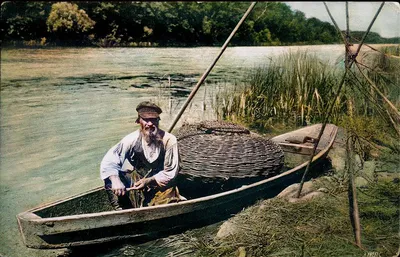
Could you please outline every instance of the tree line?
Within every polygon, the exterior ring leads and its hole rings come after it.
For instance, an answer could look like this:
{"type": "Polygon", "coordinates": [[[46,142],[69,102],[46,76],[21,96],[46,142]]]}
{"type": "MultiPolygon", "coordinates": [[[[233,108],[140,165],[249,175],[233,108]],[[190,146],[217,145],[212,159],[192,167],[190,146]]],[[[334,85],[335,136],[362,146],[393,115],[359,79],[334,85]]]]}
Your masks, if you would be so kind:
{"type": "MultiPolygon", "coordinates": [[[[249,6],[250,2],[100,2],[30,2],[17,1],[13,2],[3,2],[1,6],[1,38],[3,45],[11,44],[36,45],[96,45],[105,47],[112,46],[180,46],[219,45],[224,42],[243,15],[249,6]]],[[[306,18],[303,12],[291,10],[289,6],[280,2],[259,2],[231,41],[231,45],[257,45],[324,44],[339,43],[340,39],[334,27],[330,23],[321,21],[315,18],[306,18]]],[[[383,40],[377,33],[372,33],[369,37],[376,41],[383,40]]]]}

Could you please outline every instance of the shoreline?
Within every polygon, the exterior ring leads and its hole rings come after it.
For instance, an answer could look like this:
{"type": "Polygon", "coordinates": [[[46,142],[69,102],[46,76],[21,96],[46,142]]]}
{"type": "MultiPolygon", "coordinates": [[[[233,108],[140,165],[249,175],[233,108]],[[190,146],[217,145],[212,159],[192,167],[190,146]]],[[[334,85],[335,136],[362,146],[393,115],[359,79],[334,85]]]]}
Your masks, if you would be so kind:
{"type": "MultiPolygon", "coordinates": [[[[47,43],[43,44],[38,41],[30,42],[32,41],[18,41],[6,42],[2,41],[2,49],[41,49],[64,48],[185,48],[208,47],[221,47],[223,43],[219,44],[208,45],[196,44],[189,45],[181,44],[161,44],[153,42],[138,42],[127,44],[105,46],[103,45],[92,43],[94,44],[73,44],[75,43],[67,44],[47,43]]],[[[287,44],[280,44],[258,45],[248,45],[234,44],[236,45],[229,44],[229,47],[273,47],[304,46],[313,46],[336,45],[345,45],[341,42],[326,44],[315,43],[309,42],[297,42],[299,43],[287,44]]],[[[361,49],[361,51],[366,47],[383,47],[400,46],[400,42],[398,43],[364,43],[361,49]]],[[[350,47],[354,53],[359,44],[354,44],[350,47]]]]}

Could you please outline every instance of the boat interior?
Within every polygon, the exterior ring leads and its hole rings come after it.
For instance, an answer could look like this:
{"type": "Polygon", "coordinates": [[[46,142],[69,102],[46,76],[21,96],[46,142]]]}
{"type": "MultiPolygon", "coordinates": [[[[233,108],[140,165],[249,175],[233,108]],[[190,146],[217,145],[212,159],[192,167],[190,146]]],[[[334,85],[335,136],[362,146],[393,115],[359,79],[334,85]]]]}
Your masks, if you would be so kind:
{"type": "MultiPolygon", "coordinates": [[[[75,197],[57,202],[44,208],[40,208],[33,213],[41,217],[46,218],[82,214],[104,212],[113,210],[109,202],[107,194],[104,189],[98,189],[75,197]]],[[[200,178],[189,178],[183,175],[180,175],[178,181],[178,187],[181,195],[188,199],[194,199],[219,193],[241,187],[267,178],[263,176],[242,179],[238,178],[232,179],[223,179],[213,180],[209,179],[203,180],[200,178]]],[[[289,153],[285,153],[285,164],[280,173],[284,172],[293,168],[304,162],[308,161],[309,157],[305,155],[289,153]]]]}

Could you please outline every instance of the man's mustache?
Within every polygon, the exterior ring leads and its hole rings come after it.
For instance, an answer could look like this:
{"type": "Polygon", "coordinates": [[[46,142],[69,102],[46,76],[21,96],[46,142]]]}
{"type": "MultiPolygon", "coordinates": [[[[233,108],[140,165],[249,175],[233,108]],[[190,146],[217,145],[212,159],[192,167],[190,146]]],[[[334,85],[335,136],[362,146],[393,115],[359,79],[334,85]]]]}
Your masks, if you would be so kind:
{"type": "Polygon", "coordinates": [[[158,132],[158,128],[155,126],[144,126],[142,129],[142,131],[145,135],[153,137],[154,135],[155,137],[158,132]]]}
{"type": "Polygon", "coordinates": [[[154,126],[154,130],[151,130],[150,128],[151,126],[147,128],[145,126],[142,130],[143,136],[144,136],[146,141],[149,143],[153,143],[157,144],[162,143],[162,139],[160,137],[159,139],[158,130],[156,126],[154,126]]]}

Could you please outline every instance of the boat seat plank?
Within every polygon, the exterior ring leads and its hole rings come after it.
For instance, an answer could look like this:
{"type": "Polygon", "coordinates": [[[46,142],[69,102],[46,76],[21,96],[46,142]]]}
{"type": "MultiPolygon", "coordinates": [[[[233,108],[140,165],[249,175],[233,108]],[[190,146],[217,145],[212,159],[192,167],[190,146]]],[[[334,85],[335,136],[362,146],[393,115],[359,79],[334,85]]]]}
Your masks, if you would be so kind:
{"type": "MultiPolygon", "coordinates": [[[[314,145],[309,143],[303,144],[299,144],[287,143],[281,142],[283,143],[279,143],[279,145],[282,149],[283,151],[293,153],[305,155],[309,155],[312,153],[314,145]]],[[[321,149],[317,148],[317,152],[321,149]]]]}

